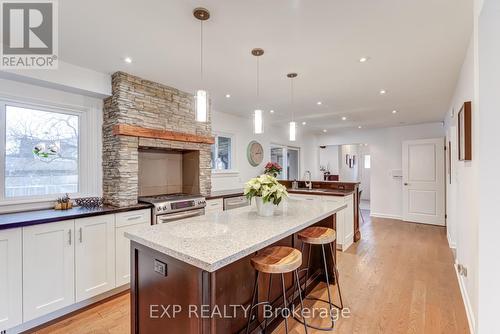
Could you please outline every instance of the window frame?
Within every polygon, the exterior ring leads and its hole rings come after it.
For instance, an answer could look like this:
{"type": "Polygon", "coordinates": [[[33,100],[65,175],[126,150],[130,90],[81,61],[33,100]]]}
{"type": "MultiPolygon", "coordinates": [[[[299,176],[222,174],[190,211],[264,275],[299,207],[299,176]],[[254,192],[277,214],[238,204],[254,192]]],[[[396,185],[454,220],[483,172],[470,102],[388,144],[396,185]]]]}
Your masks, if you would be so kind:
{"type": "MultiPolygon", "coordinates": [[[[236,151],[235,146],[236,148],[236,137],[233,133],[223,132],[218,131],[213,133],[214,138],[215,142],[213,145],[215,145],[215,152],[217,155],[218,147],[218,137],[223,137],[231,139],[230,162],[231,168],[229,169],[219,170],[211,167],[211,172],[213,176],[225,176],[233,174],[239,174],[237,167],[237,162],[236,151]]],[[[212,145],[211,148],[212,150],[212,145]]]]}
{"type": "Polygon", "coordinates": [[[369,154],[364,154],[363,159],[363,169],[371,169],[371,155],[369,154]],[[367,165],[367,157],[368,159],[368,168],[367,165]]]}
{"type": "Polygon", "coordinates": [[[82,173],[83,167],[83,147],[84,139],[88,138],[84,134],[87,129],[87,120],[86,109],[73,106],[66,106],[54,104],[48,104],[32,101],[29,99],[16,99],[3,96],[0,96],[0,126],[4,135],[0,135],[0,206],[18,204],[54,201],[64,193],[35,196],[11,197],[6,197],[5,191],[6,159],[6,107],[8,106],[38,110],[48,112],[78,116],[78,161],[77,165],[78,177],[78,189],[76,193],[70,193],[69,197],[82,197],[86,192],[85,180],[82,173]]]}

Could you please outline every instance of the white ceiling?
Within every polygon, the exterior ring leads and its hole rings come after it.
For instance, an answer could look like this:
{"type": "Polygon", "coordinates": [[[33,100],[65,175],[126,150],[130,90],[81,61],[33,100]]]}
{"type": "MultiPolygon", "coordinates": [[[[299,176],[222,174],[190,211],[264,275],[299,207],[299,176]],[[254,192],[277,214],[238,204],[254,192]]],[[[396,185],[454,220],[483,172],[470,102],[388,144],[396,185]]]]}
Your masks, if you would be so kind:
{"type": "Polygon", "coordinates": [[[209,90],[215,110],[249,116],[256,107],[266,110],[266,122],[283,123],[290,120],[290,83],[285,73],[296,72],[294,109],[297,121],[307,121],[307,128],[317,131],[342,127],[380,127],[442,120],[451,99],[472,30],[472,0],[216,0],[195,1],[187,0],[154,0],[144,1],[122,0],[65,0],[59,2],[60,55],[64,61],[103,72],[110,73],[121,70],[187,91],[194,91],[201,86],[209,90]],[[199,70],[200,24],[192,17],[192,10],[199,5],[208,8],[213,16],[204,24],[205,44],[205,80],[201,83],[199,70]],[[264,48],[265,54],[260,58],[261,93],[258,102],[256,96],[256,61],[249,51],[256,47],[264,48]],[[122,59],[127,56],[133,57],[133,64],[126,64],[122,59]],[[363,55],[371,58],[366,64],[358,61],[363,55]],[[379,93],[381,88],[388,91],[383,97],[379,93]],[[274,116],[267,112],[271,109],[275,110],[274,116]],[[230,99],[225,98],[226,93],[232,94],[230,99]],[[392,109],[399,112],[393,116],[392,109]]]}

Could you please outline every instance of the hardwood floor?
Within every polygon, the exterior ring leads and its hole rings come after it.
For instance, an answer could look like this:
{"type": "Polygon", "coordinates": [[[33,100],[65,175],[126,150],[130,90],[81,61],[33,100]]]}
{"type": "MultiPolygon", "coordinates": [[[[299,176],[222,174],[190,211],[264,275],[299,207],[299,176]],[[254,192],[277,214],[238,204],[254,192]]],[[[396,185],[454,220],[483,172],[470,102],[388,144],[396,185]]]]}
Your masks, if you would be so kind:
{"type": "MultiPolygon", "coordinates": [[[[362,227],[363,239],[344,253],[339,252],[339,267],[344,305],[350,309],[351,317],[340,319],[336,324],[334,333],[448,333],[452,334],[469,333],[466,315],[453,265],[453,257],[447,243],[445,229],[441,227],[405,223],[396,220],[382,219],[370,219],[365,215],[366,222],[362,227]]],[[[35,333],[73,333],[77,334],[118,333],[123,334],[130,333],[129,310],[129,295],[127,294],[102,304],[40,330],[35,333]]],[[[304,333],[303,326],[290,319],[291,328],[290,333],[304,333]]],[[[318,287],[315,293],[326,297],[325,287],[318,287]]],[[[316,325],[328,325],[328,321],[312,321],[316,325]]],[[[284,328],[279,328],[275,333],[285,333],[284,328]]],[[[321,333],[310,329],[308,333],[321,333]]]]}

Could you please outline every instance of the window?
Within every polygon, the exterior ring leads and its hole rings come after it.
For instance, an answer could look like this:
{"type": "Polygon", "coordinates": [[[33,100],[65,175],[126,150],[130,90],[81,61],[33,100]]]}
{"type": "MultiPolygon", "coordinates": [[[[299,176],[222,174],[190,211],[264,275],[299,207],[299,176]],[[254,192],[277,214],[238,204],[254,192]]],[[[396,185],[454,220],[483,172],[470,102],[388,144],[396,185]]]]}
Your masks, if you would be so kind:
{"type": "Polygon", "coordinates": [[[283,167],[282,172],[276,177],[279,179],[286,180],[286,179],[290,180],[299,179],[299,162],[300,150],[297,148],[278,145],[271,145],[270,151],[271,161],[277,163],[283,167]]]}
{"type": "MultiPolygon", "coordinates": [[[[7,199],[33,197],[39,197],[47,195],[57,195],[67,193],[77,193],[79,189],[79,116],[75,114],[35,109],[25,106],[3,104],[5,112],[3,116],[0,109],[0,120],[4,119],[5,124],[5,137],[0,140],[4,147],[0,149],[4,151],[4,176],[0,183],[3,187],[3,197],[7,199]]],[[[4,124],[0,124],[2,128],[4,124]]]]}
{"type": "Polygon", "coordinates": [[[215,142],[211,148],[211,168],[216,171],[228,171],[233,169],[233,141],[232,136],[228,135],[215,135],[215,142]]]}
{"type": "Polygon", "coordinates": [[[370,169],[371,167],[371,156],[369,155],[365,155],[364,158],[364,168],[366,169],[370,169]]]}

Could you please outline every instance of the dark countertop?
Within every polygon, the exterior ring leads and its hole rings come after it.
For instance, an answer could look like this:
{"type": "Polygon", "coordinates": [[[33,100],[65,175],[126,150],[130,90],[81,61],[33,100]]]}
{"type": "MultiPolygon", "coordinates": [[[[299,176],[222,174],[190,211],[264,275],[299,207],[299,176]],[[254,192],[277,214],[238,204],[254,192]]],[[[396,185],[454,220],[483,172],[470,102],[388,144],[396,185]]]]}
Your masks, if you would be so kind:
{"type": "MultiPolygon", "coordinates": [[[[286,190],[290,193],[301,194],[319,195],[340,196],[347,196],[354,193],[354,190],[327,189],[320,190],[320,191],[309,190],[297,189],[299,190],[289,188],[286,190]]],[[[227,198],[241,196],[243,195],[243,189],[235,189],[231,190],[224,190],[211,192],[211,194],[206,196],[206,200],[222,198],[227,198]]]]}
{"type": "Polygon", "coordinates": [[[243,195],[243,189],[233,189],[229,190],[213,191],[208,195],[204,197],[208,200],[223,198],[227,198],[241,196],[243,195]]]}
{"type": "Polygon", "coordinates": [[[295,189],[288,189],[286,190],[290,193],[301,194],[320,195],[339,196],[347,196],[354,193],[356,191],[352,190],[351,190],[329,189],[322,188],[324,189],[315,191],[315,189],[311,190],[295,189]]]}
{"type": "Polygon", "coordinates": [[[82,218],[131,211],[151,208],[150,204],[139,203],[139,204],[133,206],[120,208],[108,206],[105,206],[97,208],[89,208],[77,207],[67,210],[56,210],[50,209],[29,211],[1,214],[0,215],[0,230],[11,228],[20,227],[54,222],[72,219],[82,218]]]}

